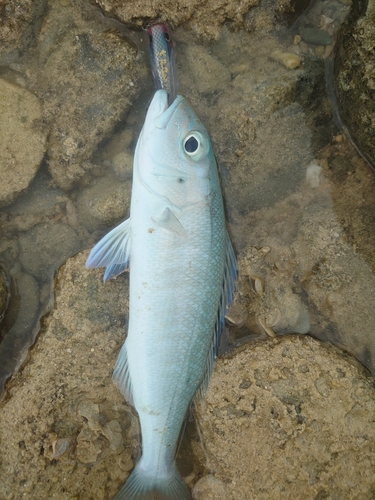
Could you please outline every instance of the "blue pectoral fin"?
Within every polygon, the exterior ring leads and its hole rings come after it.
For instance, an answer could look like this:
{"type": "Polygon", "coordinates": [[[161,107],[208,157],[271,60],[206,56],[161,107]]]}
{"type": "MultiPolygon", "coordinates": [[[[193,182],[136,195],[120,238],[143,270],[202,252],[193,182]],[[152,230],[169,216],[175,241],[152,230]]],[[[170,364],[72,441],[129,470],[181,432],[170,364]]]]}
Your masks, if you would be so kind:
{"type": "Polygon", "coordinates": [[[221,335],[225,320],[225,315],[228,307],[232,302],[235,283],[237,274],[236,259],[233,247],[228,233],[226,233],[226,255],[223,285],[219,304],[215,326],[213,331],[211,344],[207,359],[205,374],[201,385],[196,394],[194,399],[195,401],[204,395],[210,379],[221,335]]]}
{"type": "Polygon", "coordinates": [[[129,218],[112,230],[97,243],[91,251],[86,262],[86,267],[88,268],[107,267],[103,279],[105,281],[106,281],[118,275],[128,268],[129,264],[131,240],[130,234],[131,228],[129,218]]]}

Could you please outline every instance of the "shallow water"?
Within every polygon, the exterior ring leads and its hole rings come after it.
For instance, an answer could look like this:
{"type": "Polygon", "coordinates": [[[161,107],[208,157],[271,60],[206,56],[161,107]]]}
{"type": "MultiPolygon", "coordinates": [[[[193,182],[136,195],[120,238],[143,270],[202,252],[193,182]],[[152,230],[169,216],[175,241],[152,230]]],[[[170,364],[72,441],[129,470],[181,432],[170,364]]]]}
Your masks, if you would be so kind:
{"type": "MultiPolygon", "coordinates": [[[[249,17],[247,21],[253,32],[223,30],[219,42],[202,44],[182,28],[174,32],[180,90],[191,101],[210,132],[219,165],[229,228],[238,257],[240,274],[234,306],[228,315],[228,326],[222,346],[224,351],[251,339],[273,334],[306,333],[350,351],[375,374],[375,354],[373,293],[375,289],[375,206],[374,173],[334,123],[334,110],[328,97],[331,93],[332,44],[322,45],[293,40],[303,29],[323,27],[333,39],[350,8],[345,4],[332,0],[315,3],[287,29],[281,24],[275,29],[264,20],[263,24],[249,17]],[[300,67],[291,70],[269,56],[276,50],[296,53],[303,60],[300,67]]],[[[27,191],[12,204],[0,210],[1,229],[0,260],[11,285],[11,299],[2,324],[0,355],[0,391],[8,377],[22,364],[40,329],[40,318],[53,306],[53,273],[68,257],[91,245],[111,227],[125,218],[128,211],[131,186],[131,162],[136,142],[153,91],[146,54],[139,50],[136,63],[140,68],[133,103],[118,123],[113,134],[103,140],[90,161],[94,165],[68,190],[59,189],[52,179],[45,159],[27,191]]],[[[24,76],[28,63],[27,55],[19,64],[1,68],[3,78],[29,88],[24,76]]],[[[38,45],[30,54],[30,66],[37,64],[38,45]]],[[[65,12],[73,6],[56,5],[65,12]]],[[[95,52],[91,52],[90,61],[95,65],[95,52]]]]}

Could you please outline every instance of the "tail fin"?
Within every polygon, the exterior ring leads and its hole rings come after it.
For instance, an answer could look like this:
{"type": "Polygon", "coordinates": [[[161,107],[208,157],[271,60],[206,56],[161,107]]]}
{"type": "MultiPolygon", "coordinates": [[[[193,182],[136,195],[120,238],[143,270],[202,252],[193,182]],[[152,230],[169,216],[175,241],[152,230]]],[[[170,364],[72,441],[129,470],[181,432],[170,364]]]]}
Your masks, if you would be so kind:
{"type": "Polygon", "coordinates": [[[115,500],[191,500],[191,496],[175,465],[170,474],[166,477],[161,477],[150,475],[150,473],[141,468],[141,460],[136,466],[125,484],[115,498],[115,500]]]}

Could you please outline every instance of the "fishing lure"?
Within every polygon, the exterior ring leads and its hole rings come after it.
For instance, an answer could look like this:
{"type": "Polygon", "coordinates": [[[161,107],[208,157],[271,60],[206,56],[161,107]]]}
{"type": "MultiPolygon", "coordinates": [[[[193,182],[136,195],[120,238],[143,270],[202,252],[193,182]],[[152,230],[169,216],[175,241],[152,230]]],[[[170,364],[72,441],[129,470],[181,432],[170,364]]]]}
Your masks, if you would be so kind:
{"type": "Polygon", "coordinates": [[[168,95],[168,104],[171,105],[177,95],[177,75],[170,29],[164,22],[150,25],[147,29],[147,31],[149,38],[149,47],[151,66],[154,82],[155,89],[165,89],[168,95]]]}

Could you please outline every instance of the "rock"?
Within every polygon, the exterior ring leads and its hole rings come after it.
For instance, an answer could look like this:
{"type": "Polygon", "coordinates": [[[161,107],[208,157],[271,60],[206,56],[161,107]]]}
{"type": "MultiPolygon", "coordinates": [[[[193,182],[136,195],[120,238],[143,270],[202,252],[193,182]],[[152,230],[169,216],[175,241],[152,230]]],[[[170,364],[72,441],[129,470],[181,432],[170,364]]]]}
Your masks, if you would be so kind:
{"type": "Polygon", "coordinates": [[[133,155],[127,151],[123,151],[115,155],[112,161],[112,167],[117,177],[121,180],[129,180],[132,175],[133,159],[133,155]]]}
{"type": "Polygon", "coordinates": [[[228,494],[227,489],[228,489],[225,483],[211,475],[209,475],[201,478],[195,485],[192,491],[193,500],[226,500],[228,494]]]}
{"type": "Polygon", "coordinates": [[[50,280],[57,265],[63,263],[67,255],[71,255],[79,249],[81,244],[76,232],[69,225],[59,222],[51,224],[35,226],[28,232],[20,236],[19,240],[21,249],[20,257],[20,261],[26,271],[39,279],[46,280],[50,280]]]}
{"type": "Polygon", "coordinates": [[[8,313],[5,319],[6,324],[8,321],[8,316],[14,316],[10,330],[6,332],[4,338],[0,344],[0,359],[2,360],[0,366],[0,398],[3,394],[5,382],[9,379],[11,375],[17,371],[27,356],[27,350],[34,342],[37,331],[35,327],[37,323],[40,304],[40,293],[38,284],[35,278],[29,274],[17,271],[19,272],[13,272],[12,279],[13,287],[17,292],[17,297],[11,297],[8,313]]]}
{"type": "Polygon", "coordinates": [[[316,188],[319,186],[320,182],[320,176],[322,172],[322,167],[316,163],[312,163],[307,167],[306,172],[306,183],[312,188],[316,188]]]}
{"type": "Polygon", "coordinates": [[[375,465],[375,453],[372,446],[375,434],[372,418],[375,407],[375,396],[373,382],[359,365],[337,351],[308,337],[289,337],[281,339],[275,339],[253,346],[248,346],[228,358],[217,361],[207,394],[198,411],[198,420],[210,473],[216,477],[205,483],[204,494],[195,498],[224,498],[230,500],[246,500],[250,497],[267,500],[271,498],[296,498],[306,500],[319,497],[353,498],[352,492],[364,499],[370,497],[375,486],[375,480],[372,472],[375,465]],[[216,482],[227,484],[224,497],[215,495],[216,482]],[[244,387],[243,380],[251,382],[244,387]]]}
{"type": "Polygon", "coordinates": [[[88,230],[92,230],[97,228],[99,223],[103,224],[109,227],[122,221],[128,216],[130,204],[131,184],[130,179],[126,182],[119,182],[118,178],[113,174],[96,180],[87,188],[81,191],[77,200],[77,206],[81,224],[88,230]]]}
{"type": "Polygon", "coordinates": [[[321,29],[314,27],[302,27],[299,29],[299,33],[304,41],[308,43],[320,46],[320,45],[325,46],[332,44],[332,39],[330,35],[325,31],[321,29]]]}
{"type": "Polygon", "coordinates": [[[284,65],[286,68],[291,69],[295,69],[300,66],[301,62],[301,60],[298,55],[292,53],[284,52],[279,49],[278,49],[271,52],[270,57],[271,59],[284,65]]]}
{"type": "Polygon", "coordinates": [[[41,17],[48,0],[9,0],[2,3],[1,7],[0,34],[0,66],[6,65],[12,63],[18,59],[21,54],[35,39],[39,31],[41,17]]]}
{"type": "Polygon", "coordinates": [[[193,81],[190,86],[201,93],[213,93],[224,89],[229,84],[231,77],[229,70],[217,59],[208,53],[202,51],[200,46],[196,44],[190,44],[185,47],[185,54],[188,66],[186,73],[192,77],[193,81]]]}
{"type": "MultiPolygon", "coordinates": [[[[293,192],[305,176],[300,167],[302,161],[308,163],[313,159],[310,155],[310,132],[305,122],[304,110],[294,101],[305,69],[288,70],[282,65],[276,65],[268,56],[275,48],[276,40],[269,35],[261,40],[242,31],[235,38],[224,28],[220,42],[212,50],[210,55],[220,62],[231,74],[231,82],[222,88],[219,73],[216,82],[212,82],[212,92],[204,96],[189,91],[196,86],[190,72],[182,76],[181,93],[190,92],[189,98],[200,114],[210,134],[215,154],[218,159],[224,197],[231,202],[227,204],[227,211],[230,221],[238,212],[242,216],[262,207],[271,205],[284,196],[286,192],[293,192]],[[287,148],[279,130],[283,130],[290,140],[287,148]],[[278,154],[281,149],[284,155],[278,154]]],[[[198,65],[198,57],[194,78],[198,80],[200,75],[205,72],[204,65],[198,65]]]]}
{"type": "Polygon", "coordinates": [[[352,138],[362,153],[375,168],[375,143],[374,139],[375,133],[375,102],[374,98],[375,92],[375,55],[374,51],[375,41],[375,0],[369,0],[368,3],[354,3],[349,19],[343,26],[337,42],[340,48],[335,59],[334,76],[338,105],[341,117],[352,138]],[[359,5],[364,7],[366,11],[360,11],[359,5]]]}
{"type": "Polygon", "coordinates": [[[110,225],[121,219],[124,219],[129,207],[126,198],[126,192],[129,186],[121,183],[122,184],[115,187],[113,191],[99,198],[94,199],[90,207],[90,212],[95,218],[108,225],[110,225]]]}
{"type": "Polygon", "coordinates": [[[8,304],[9,298],[9,286],[8,281],[4,272],[0,266],[0,324],[4,317],[6,309],[8,304]]]}
{"type": "Polygon", "coordinates": [[[34,177],[42,161],[46,148],[47,131],[41,126],[42,111],[40,102],[35,95],[0,78],[0,148],[2,152],[0,160],[0,207],[10,203],[27,188],[34,177]]]}
{"type": "Polygon", "coordinates": [[[137,49],[134,44],[119,31],[116,26],[110,30],[105,22],[101,23],[101,18],[90,16],[91,9],[83,2],[73,2],[70,6],[62,7],[57,1],[51,5],[41,29],[37,50],[39,57],[39,67],[29,82],[35,92],[44,97],[44,117],[51,125],[51,133],[49,138],[48,161],[50,173],[58,186],[66,190],[71,189],[93,166],[91,158],[101,142],[109,136],[115,126],[127,113],[133,99],[141,87],[139,82],[140,74],[145,71],[145,66],[141,64],[134,65],[137,49]]]}
{"type": "MultiPolygon", "coordinates": [[[[196,36],[214,39],[218,39],[221,27],[225,22],[230,21],[233,27],[238,28],[244,25],[245,16],[252,7],[258,6],[258,0],[245,0],[239,4],[234,3],[229,0],[224,0],[219,4],[212,0],[202,3],[191,2],[190,0],[158,0],[151,2],[149,1],[140,5],[136,0],[132,0],[125,3],[120,0],[99,0],[98,3],[106,12],[126,23],[131,23],[141,28],[144,24],[146,20],[159,18],[169,23],[174,27],[184,24],[187,28],[192,30],[196,36]]],[[[277,8],[273,14],[276,14],[277,8]]]]}
{"type": "Polygon", "coordinates": [[[22,498],[26,489],[28,498],[45,500],[62,496],[84,500],[113,498],[128,476],[133,464],[131,456],[135,451],[138,441],[133,432],[135,418],[119,392],[112,383],[111,376],[116,357],[125,336],[125,322],[127,311],[127,300],[119,300],[119,296],[126,296],[128,279],[124,275],[104,285],[101,280],[102,270],[85,270],[86,251],[69,260],[58,272],[55,294],[55,309],[44,319],[43,328],[26,366],[7,386],[7,394],[2,404],[0,424],[2,459],[0,470],[0,498],[22,498]]]}

